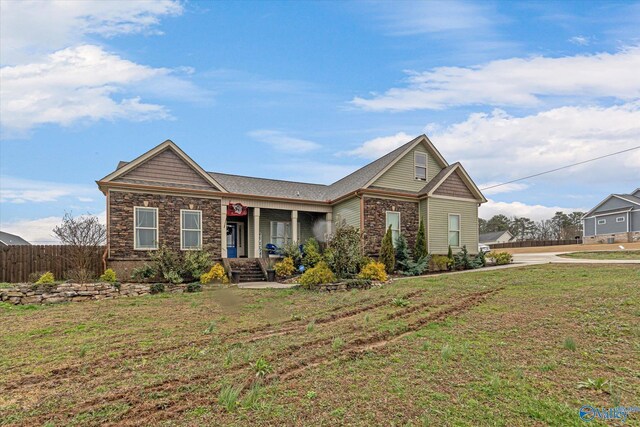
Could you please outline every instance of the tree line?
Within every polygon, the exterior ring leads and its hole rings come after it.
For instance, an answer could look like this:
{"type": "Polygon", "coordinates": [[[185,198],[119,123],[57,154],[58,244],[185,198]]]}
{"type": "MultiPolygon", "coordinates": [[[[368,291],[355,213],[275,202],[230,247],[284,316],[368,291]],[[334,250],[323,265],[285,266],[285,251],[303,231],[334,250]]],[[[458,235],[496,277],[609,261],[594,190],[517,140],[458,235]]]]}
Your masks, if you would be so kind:
{"type": "Polygon", "coordinates": [[[479,232],[482,234],[507,230],[513,235],[516,240],[559,240],[572,239],[578,236],[582,236],[582,223],[581,219],[584,214],[583,212],[572,212],[568,214],[558,210],[552,218],[538,221],[534,221],[526,217],[519,217],[515,216],[509,217],[501,214],[495,215],[488,220],[479,218],[479,232]]]}

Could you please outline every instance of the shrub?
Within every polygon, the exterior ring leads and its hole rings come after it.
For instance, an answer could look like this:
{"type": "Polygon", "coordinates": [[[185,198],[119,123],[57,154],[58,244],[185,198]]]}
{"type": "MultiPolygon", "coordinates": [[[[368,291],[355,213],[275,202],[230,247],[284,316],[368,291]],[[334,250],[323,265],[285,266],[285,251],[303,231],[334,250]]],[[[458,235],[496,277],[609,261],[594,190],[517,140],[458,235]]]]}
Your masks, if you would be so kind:
{"type": "Polygon", "coordinates": [[[61,224],[53,229],[53,233],[57,236],[61,243],[67,246],[68,249],[66,257],[69,262],[70,268],[74,270],[85,270],[90,271],[96,255],[96,253],[102,253],[100,246],[106,241],[106,226],[100,223],[98,217],[90,215],[79,216],[74,218],[70,213],[65,213],[61,224]]]}
{"type": "Polygon", "coordinates": [[[415,261],[418,261],[422,258],[427,257],[428,253],[427,248],[424,220],[421,218],[420,220],[418,234],[416,238],[415,246],[414,251],[414,257],[415,261]]]}
{"type": "Polygon", "coordinates": [[[165,285],[162,283],[155,283],[151,285],[150,286],[150,293],[152,294],[156,294],[161,293],[165,291],[165,285]]]}
{"type": "Polygon", "coordinates": [[[105,272],[99,277],[100,281],[112,283],[116,282],[117,280],[116,274],[114,270],[110,268],[109,268],[105,270],[105,272]]]}
{"type": "Polygon", "coordinates": [[[282,261],[275,264],[275,269],[277,277],[287,277],[293,275],[296,270],[294,264],[294,260],[290,257],[285,257],[282,261]]]}
{"type": "Polygon", "coordinates": [[[316,239],[311,236],[304,244],[303,248],[304,252],[302,259],[302,265],[307,269],[314,267],[316,264],[322,260],[322,256],[320,251],[320,247],[316,239]]]}
{"type": "Polygon", "coordinates": [[[37,272],[33,272],[28,275],[28,283],[32,283],[35,284],[44,273],[45,275],[45,271],[39,271],[37,272]]]}
{"type": "Polygon", "coordinates": [[[491,252],[486,256],[494,261],[496,265],[504,265],[509,264],[513,262],[513,257],[510,253],[506,252],[491,252]]]}
{"type": "Polygon", "coordinates": [[[347,225],[345,221],[339,221],[328,243],[329,253],[325,252],[327,264],[337,277],[342,278],[348,278],[353,277],[358,273],[359,265],[362,256],[360,242],[360,233],[357,228],[347,225]]]}
{"type": "Polygon", "coordinates": [[[356,278],[354,279],[346,279],[342,282],[347,285],[347,289],[351,289],[355,288],[362,289],[369,289],[371,286],[372,280],[370,279],[360,278],[356,278]]]}
{"type": "Polygon", "coordinates": [[[67,275],[70,280],[77,283],[87,283],[92,281],[95,277],[92,270],[81,268],[79,269],[74,269],[68,272],[67,275]]]}
{"type": "Polygon", "coordinates": [[[393,246],[391,226],[390,224],[383,238],[381,245],[379,256],[379,261],[385,265],[385,269],[388,274],[393,273],[396,263],[394,250],[393,246]]]}
{"type": "Polygon", "coordinates": [[[281,255],[285,258],[291,258],[296,269],[301,265],[302,259],[302,254],[300,251],[299,243],[295,242],[288,242],[280,249],[281,255]]]}
{"type": "Polygon", "coordinates": [[[186,279],[198,279],[212,267],[213,263],[211,253],[203,250],[199,250],[197,251],[188,251],[185,255],[180,269],[183,277],[186,279]]]}
{"type": "Polygon", "coordinates": [[[55,282],[55,278],[52,272],[46,272],[34,283],[38,285],[43,284],[52,284],[55,282]]]}
{"type": "Polygon", "coordinates": [[[307,288],[310,288],[315,285],[334,282],[336,278],[333,272],[329,268],[325,262],[321,261],[314,267],[308,270],[306,270],[299,280],[300,284],[307,288]]]}
{"type": "Polygon", "coordinates": [[[400,233],[396,241],[396,251],[395,255],[396,261],[396,269],[404,275],[411,276],[421,275],[427,267],[429,260],[428,255],[417,259],[417,261],[413,261],[409,247],[405,237],[400,233]]]}
{"type": "Polygon", "coordinates": [[[486,266],[486,259],[484,251],[480,251],[476,256],[473,262],[474,265],[473,268],[481,268],[486,266]]]}
{"type": "Polygon", "coordinates": [[[361,271],[358,276],[358,278],[365,279],[380,281],[385,283],[388,279],[385,269],[385,265],[380,262],[369,262],[361,271]]]}
{"type": "Polygon", "coordinates": [[[164,278],[173,284],[178,284],[183,282],[183,279],[180,274],[176,271],[171,270],[165,274],[164,273],[164,278]]]}
{"type": "Polygon", "coordinates": [[[448,257],[450,261],[449,264],[449,268],[453,268],[455,265],[455,260],[454,258],[452,249],[450,245],[448,247],[447,259],[448,257]]]}
{"type": "Polygon", "coordinates": [[[196,282],[192,283],[187,284],[186,288],[186,292],[190,293],[201,292],[202,290],[202,286],[200,283],[196,282]]]}
{"type": "Polygon", "coordinates": [[[181,283],[182,281],[181,273],[182,269],[182,263],[178,254],[166,246],[161,246],[159,250],[151,253],[151,257],[153,264],[154,271],[165,279],[173,283],[181,283]]]}
{"type": "Polygon", "coordinates": [[[460,252],[454,255],[454,268],[460,270],[466,270],[474,268],[474,265],[468,253],[467,249],[465,244],[462,248],[460,252]]]}
{"type": "Polygon", "coordinates": [[[219,283],[224,283],[222,284],[228,283],[229,280],[224,268],[220,263],[216,263],[209,271],[210,272],[205,273],[200,276],[200,283],[205,284],[212,282],[219,283]]]}
{"type": "Polygon", "coordinates": [[[429,264],[429,269],[432,271],[443,271],[448,270],[450,264],[450,260],[447,256],[439,255],[435,255],[430,258],[429,264]]]}
{"type": "Polygon", "coordinates": [[[143,281],[152,277],[156,275],[156,272],[151,265],[145,263],[145,264],[139,267],[133,269],[131,276],[132,279],[139,281],[143,281]]]}

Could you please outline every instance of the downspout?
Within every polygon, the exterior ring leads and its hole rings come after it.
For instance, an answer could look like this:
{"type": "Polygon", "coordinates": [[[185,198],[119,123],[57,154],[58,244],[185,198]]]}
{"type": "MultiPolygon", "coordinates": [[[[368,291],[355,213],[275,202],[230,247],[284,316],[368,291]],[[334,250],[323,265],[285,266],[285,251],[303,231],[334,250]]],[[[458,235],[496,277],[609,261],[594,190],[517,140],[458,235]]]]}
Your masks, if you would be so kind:
{"type": "Polygon", "coordinates": [[[110,192],[107,188],[106,199],[106,243],[105,248],[102,257],[103,273],[107,268],[107,259],[109,251],[109,245],[110,223],[109,219],[110,207],[110,192]]]}
{"type": "Polygon", "coordinates": [[[357,191],[355,196],[360,198],[360,240],[361,252],[364,253],[365,245],[365,232],[364,209],[364,198],[361,192],[357,191]]]}

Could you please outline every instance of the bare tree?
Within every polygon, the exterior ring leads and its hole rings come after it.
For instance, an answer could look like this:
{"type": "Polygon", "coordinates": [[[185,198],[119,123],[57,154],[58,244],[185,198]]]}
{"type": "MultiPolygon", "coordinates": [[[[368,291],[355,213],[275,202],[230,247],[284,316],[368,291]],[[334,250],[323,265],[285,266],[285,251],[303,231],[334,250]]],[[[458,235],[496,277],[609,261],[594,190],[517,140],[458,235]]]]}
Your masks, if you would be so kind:
{"type": "Polygon", "coordinates": [[[53,232],[59,239],[64,244],[70,247],[69,257],[68,257],[74,271],[74,275],[85,278],[90,271],[93,260],[101,245],[105,244],[106,236],[106,226],[101,224],[97,217],[89,214],[85,216],[74,217],[69,213],[65,213],[62,224],[54,228],[53,232]]]}

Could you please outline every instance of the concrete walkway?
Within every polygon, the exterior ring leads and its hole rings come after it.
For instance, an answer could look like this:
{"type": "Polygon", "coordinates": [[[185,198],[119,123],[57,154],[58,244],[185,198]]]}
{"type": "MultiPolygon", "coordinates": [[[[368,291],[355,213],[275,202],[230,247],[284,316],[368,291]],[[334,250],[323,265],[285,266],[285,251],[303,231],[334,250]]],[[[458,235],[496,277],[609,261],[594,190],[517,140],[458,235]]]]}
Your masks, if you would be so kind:
{"type": "Polygon", "coordinates": [[[559,255],[569,253],[571,252],[548,252],[544,253],[529,253],[513,254],[514,263],[535,264],[558,263],[589,264],[640,264],[640,260],[598,260],[560,257],[559,255]]]}
{"type": "Polygon", "coordinates": [[[240,289],[288,289],[297,286],[297,284],[288,284],[273,282],[259,281],[261,282],[246,282],[240,283],[236,286],[240,289]]]}

